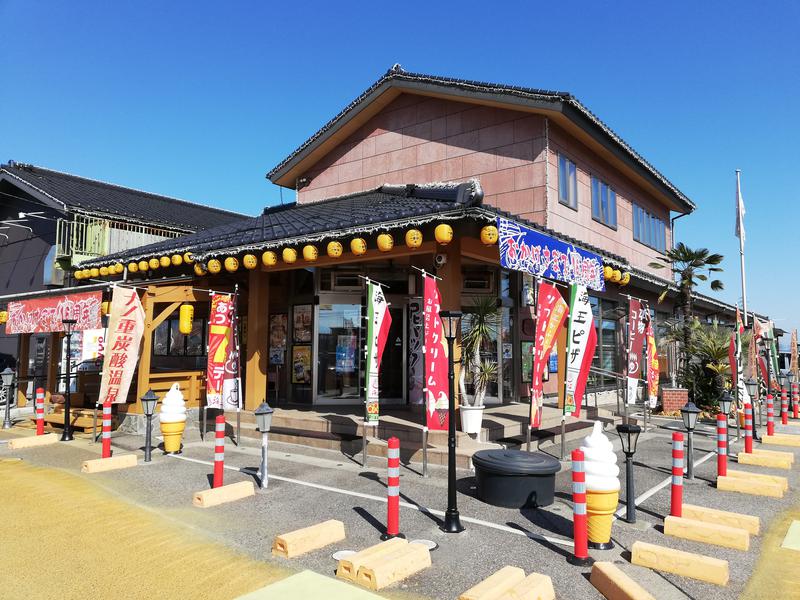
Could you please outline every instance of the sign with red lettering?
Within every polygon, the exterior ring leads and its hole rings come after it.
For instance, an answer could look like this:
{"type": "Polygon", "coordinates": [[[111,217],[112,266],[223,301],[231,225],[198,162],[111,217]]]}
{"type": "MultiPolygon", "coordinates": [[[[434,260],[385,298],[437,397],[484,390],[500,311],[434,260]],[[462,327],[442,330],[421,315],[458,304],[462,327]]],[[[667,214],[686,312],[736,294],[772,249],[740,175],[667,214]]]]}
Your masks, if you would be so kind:
{"type": "Polygon", "coordinates": [[[100,403],[122,403],[126,402],[133,374],[138,361],[140,345],[144,330],[144,312],[136,290],[122,287],[113,287],[108,326],[108,336],[99,396],[100,403]]]}
{"type": "Polygon", "coordinates": [[[424,309],[425,396],[426,400],[427,427],[432,430],[447,430],[449,425],[448,409],[449,411],[448,349],[440,316],[441,304],[441,298],[437,283],[435,278],[424,275],[424,295],[423,299],[424,309]]]}
{"type": "Polygon", "coordinates": [[[76,322],[72,331],[79,331],[102,328],[101,313],[102,291],[97,291],[60,295],[9,302],[8,307],[8,319],[5,330],[7,334],[43,333],[64,331],[63,320],[73,318],[76,322]]]}
{"type": "Polygon", "coordinates": [[[568,306],[554,285],[543,282],[539,284],[537,307],[537,318],[533,370],[532,392],[531,425],[538,428],[541,423],[541,412],[543,404],[543,373],[548,364],[549,357],[559,332],[567,317],[569,312],[568,306]]]}
{"type": "Polygon", "coordinates": [[[211,298],[211,308],[209,320],[208,351],[207,376],[206,386],[207,406],[213,408],[223,408],[223,389],[226,376],[226,366],[230,357],[232,342],[231,328],[233,311],[233,300],[231,294],[213,294],[211,298]]]}

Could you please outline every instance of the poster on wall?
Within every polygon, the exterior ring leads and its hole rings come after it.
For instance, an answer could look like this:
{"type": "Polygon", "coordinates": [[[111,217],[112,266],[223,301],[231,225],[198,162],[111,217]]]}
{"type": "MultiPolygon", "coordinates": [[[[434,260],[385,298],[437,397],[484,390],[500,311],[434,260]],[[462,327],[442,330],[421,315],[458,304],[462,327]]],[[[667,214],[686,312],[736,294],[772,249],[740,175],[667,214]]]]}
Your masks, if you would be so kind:
{"type": "Polygon", "coordinates": [[[288,334],[288,314],[275,314],[270,316],[269,341],[269,363],[272,365],[283,365],[285,361],[285,357],[288,334]]]}
{"type": "Polygon", "coordinates": [[[292,383],[297,384],[311,384],[311,346],[294,346],[292,354],[292,383]]]}
{"type": "Polygon", "coordinates": [[[293,341],[296,343],[310,343],[312,338],[312,305],[296,305],[293,309],[293,341]]]}
{"type": "Polygon", "coordinates": [[[356,360],[357,336],[353,335],[337,335],[335,372],[338,374],[345,374],[354,373],[356,369],[356,360]]]}
{"type": "Polygon", "coordinates": [[[521,362],[521,377],[522,383],[530,383],[532,380],[534,349],[534,342],[522,342],[521,345],[522,353],[521,362]]]}
{"type": "Polygon", "coordinates": [[[81,361],[94,361],[97,366],[101,366],[105,348],[105,329],[88,329],[82,332],[81,357],[81,361]]]}

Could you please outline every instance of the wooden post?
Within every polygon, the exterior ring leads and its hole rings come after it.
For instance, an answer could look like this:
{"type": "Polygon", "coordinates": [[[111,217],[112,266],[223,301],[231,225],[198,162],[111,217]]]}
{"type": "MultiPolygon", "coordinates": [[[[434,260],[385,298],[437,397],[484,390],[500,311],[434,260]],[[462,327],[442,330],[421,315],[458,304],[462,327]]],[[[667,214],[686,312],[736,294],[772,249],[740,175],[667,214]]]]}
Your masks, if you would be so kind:
{"type": "Polygon", "coordinates": [[[138,367],[137,388],[137,399],[141,398],[148,390],[151,361],[153,334],[154,329],[153,322],[153,313],[154,303],[152,298],[155,288],[151,285],[143,295],[142,299],[142,303],[145,314],[144,326],[144,330],[141,353],[138,367]]]}
{"type": "Polygon", "coordinates": [[[29,373],[29,360],[30,342],[31,334],[20,334],[18,365],[18,372],[17,376],[18,380],[17,389],[17,406],[22,407],[26,406],[26,391],[28,384],[27,378],[29,373]]]}
{"type": "Polygon", "coordinates": [[[248,326],[246,350],[244,408],[248,410],[255,410],[266,398],[267,392],[268,344],[269,294],[269,274],[258,270],[254,270],[249,273],[248,310],[248,326]]]}

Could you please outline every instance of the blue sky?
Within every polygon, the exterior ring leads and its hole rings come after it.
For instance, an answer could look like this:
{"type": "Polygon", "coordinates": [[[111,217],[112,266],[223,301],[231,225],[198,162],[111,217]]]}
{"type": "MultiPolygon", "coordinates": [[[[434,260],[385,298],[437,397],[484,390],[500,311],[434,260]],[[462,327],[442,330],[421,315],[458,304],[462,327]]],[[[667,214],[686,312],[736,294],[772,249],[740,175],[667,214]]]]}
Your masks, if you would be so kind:
{"type": "Polygon", "coordinates": [[[800,211],[796,184],[790,183],[798,164],[800,74],[800,4],[787,2],[587,2],[557,3],[419,2],[376,3],[318,2],[39,2],[0,0],[0,74],[0,162],[13,159],[254,214],[280,199],[279,189],[265,180],[265,173],[397,61],[408,70],[572,92],[699,205],[696,213],[677,222],[677,237],[692,246],[706,246],[726,256],[722,300],[739,302],[738,240],[734,236],[734,170],[741,168],[747,212],[748,307],[772,315],[781,328],[800,325],[798,269],[791,253],[800,211]]]}

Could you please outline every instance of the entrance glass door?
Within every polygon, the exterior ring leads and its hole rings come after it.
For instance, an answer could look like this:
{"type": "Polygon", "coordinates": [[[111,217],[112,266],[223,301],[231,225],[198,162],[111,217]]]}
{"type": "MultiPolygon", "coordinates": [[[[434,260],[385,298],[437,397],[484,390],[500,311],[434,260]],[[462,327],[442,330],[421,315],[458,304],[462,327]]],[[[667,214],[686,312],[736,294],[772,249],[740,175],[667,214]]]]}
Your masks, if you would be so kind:
{"type": "Polygon", "coordinates": [[[361,333],[362,309],[361,302],[328,304],[319,303],[318,334],[317,403],[329,403],[358,404],[363,396],[361,388],[362,353],[358,350],[363,346],[361,333]]]}
{"type": "Polygon", "coordinates": [[[404,339],[405,325],[405,308],[401,303],[397,302],[388,308],[392,319],[381,363],[379,378],[379,394],[381,403],[403,404],[405,400],[404,385],[405,343],[404,339]]]}

